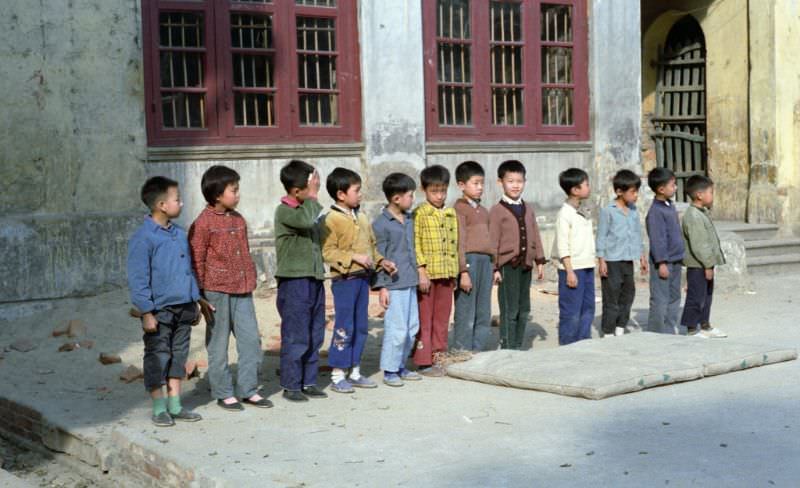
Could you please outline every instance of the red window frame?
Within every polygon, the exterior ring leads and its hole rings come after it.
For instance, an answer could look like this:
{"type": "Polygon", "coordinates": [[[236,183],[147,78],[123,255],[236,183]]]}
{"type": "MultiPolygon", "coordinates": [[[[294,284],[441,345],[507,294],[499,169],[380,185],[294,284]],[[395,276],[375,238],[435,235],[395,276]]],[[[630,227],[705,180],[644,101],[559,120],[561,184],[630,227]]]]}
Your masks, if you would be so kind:
{"type": "Polygon", "coordinates": [[[460,126],[439,125],[437,62],[438,45],[437,28],[437,0],[423,0],[423,20],[427,141],[583,141],[589,138],[588,41],[588,18],[585,0],[506,0],[507,2],[520,4],[522,14],[523,54],[522,61],[524,113],[522,125],[492,125],[491,92],[489,13],[490,0],[470,0],[470,27],[472,34],[470,55],[472,95],[471,106],[472,124],[460,126]],[[572,6],[573,42],[567,46],[572,48],[573,83],[566,85],[547,84],[542,82],[542,47],[565,44],[541,41],[541,4],[572,6]],[[573,88],[573,126],[543,125],[542,104],[542,89],[550,87],[566,86],[573,88]]]}
{"type": "Polygon", "coordinates": [[[361,92],[356,0],[337,0],[334,7],[296,5],[294,0],[275,0],[268,4],[219,0],[142,0],[142,23],[146,127],[149,147],[227,144],[302,143],[326,143],[359,142],[361,135],[361,92]],[[204,20],[205,57],[203,77],[206,96],[205,105],[206,128],[200,129],[184,129],[164,128],[161,100],[159,18],[160,12],[201,12],[204,20]],[[230,13],[272,14],[274,63],[275,107],[275,127],[235,126],[233,105],[234,100],[230,13]],[[296,17],[333,18],[335,23],[336,87],[338,94],[338,124],[329,126],[301,125],[298,111],[299,95],[296,17]]]}

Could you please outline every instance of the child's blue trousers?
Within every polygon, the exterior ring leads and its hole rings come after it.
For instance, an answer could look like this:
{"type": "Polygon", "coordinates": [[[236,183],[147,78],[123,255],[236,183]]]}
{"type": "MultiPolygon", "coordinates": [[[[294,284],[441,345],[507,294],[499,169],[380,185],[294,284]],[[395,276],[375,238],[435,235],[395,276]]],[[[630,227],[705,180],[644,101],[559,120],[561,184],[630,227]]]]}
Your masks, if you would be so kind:
{"type": "Polygon", "coordinates": [[[331,286],[334,300],[335,316],[335,323],[329,353],[329,365],[334,368],[346,369],[359,366],[368,335],[369,277],[364,277],[335,279],[331,286]]]}
{"type": "Polygon", "coordinates": [[[325,295],[323,281],[312,278],[279,278],[277,298],[277,306],[281,319],[280,379],[282,388],[292,391],[299,391],[303,387],[316,385],[319,357],[319,350],[324,339],[325,321],[325,295]]]}
{"type": "Polygon", "coordinates": [[[578,280],[578,285],[575,289],[567,287],[566,270],[558,270],[559,282],[559,345],[565,345],[591,338],[591,327],[595,313],[594,268],[574,270],[578,280]]]}
{"type": "Polygon", "coordinates": [[[389,304],[384,317],[384,332],[380,363],[381,369],[386,372],[398,372],[405,367],[406,362],[413,347],[420,323],[416,287],[410,287],[402,289],[389,290],[389,304]]]}

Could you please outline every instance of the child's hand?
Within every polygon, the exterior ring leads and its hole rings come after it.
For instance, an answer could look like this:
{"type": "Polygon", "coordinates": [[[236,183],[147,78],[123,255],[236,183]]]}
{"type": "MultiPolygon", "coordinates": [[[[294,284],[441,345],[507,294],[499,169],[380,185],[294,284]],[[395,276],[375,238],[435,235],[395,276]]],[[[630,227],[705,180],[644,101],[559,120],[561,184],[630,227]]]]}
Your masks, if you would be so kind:
{"type": "Polygon", "coordinates": [[[705,277],[707,281],[712,281],[714,278],[714,269],[712,268],[708,268],[710,269],[705,269],[705,277]]]}
{"type": "Polygon", "coordinates": [[[646,257],[643,255],[640,259],[640,265],[642,274],[644,274],[648,273],[649,269],[648,261],[646,257]]]}
{"type": "Polygon", "coordinates": [[[501,271],[495,271],[493,277],[493,284],[496,285],[500,284],[502,281],[502,276],[500,272],[501,271]]]}
{"type": "Polygon", "coordinates": [[[390,275],[394,275],[397,271],[397,267],[395,263],[392,261],[385,259],[381,262],[381,267],[382,267],[384,271],[390,275]]]}
{"type": "Polygon", "coordinates": [[[428,293],[430,289],[431,283],[428,277],[426,269],[423,267],[418,268],[419,278],[419,283],[418,288],[421,293],[426,294],[428,293]]]}
{"type": "Polygon", "coordinates": [[[601,258],[599,260],[599,275],[604,278],[608,278],[608,268],[605,259],[601,258]]]}
{"type": "Polygon", "coordinates": [[[459,288],[464,292],[468,294],[470,293],[473,287],[470,276],[468,272],[462,272],[460,276],[459,288]]]}
{"type": "MultiPolygon", "coordinates": [[[[212,323],[213,319],[213,314],[216,310],[214,306],[204,298],[200,298],[198,302],[200,309],[201,314],[204,319],[206,324],[212,323]]],[[[198,317],[198,323],[199,321],[199,315],[198,317]]]]}
{"type": "Polygon", "coordinates": [[[544,264],[538,264],[536,265],[537,273],[537,280],[541,282],[544,278],[544,264]]]}
{"type": "Polygon", "coordinates": [[[373,266],[372,260],[369,256],[362,254],[354,254],[351,259],[354,262],[358,264],[367,269],[371,269],[373,266]]]}
{"type": "Polygon", "coordinates": [[[149,312],[142,315],[142,327],[145,333],[153,333],[157,331],[158,325],[157,321],[152,313],[149,312]]]}
{"type": "Polygon", "coordinates": [[[669,278],[670,273],[666,263],[660,263],[659,266],[658,271],[658,275],[660,279],[664,279],[665,280],[669,278]]]}
{"type": "Polygon", "coordinates": [[[567,286],[570,288],[577,288],[578,284],[578,280],[577,276],[574,271],[571,270],[567,272],[566,276],[567,286]]]}
{"type": "Polygon", "coordinates": [[[319,173],[315,170],[312,174],[309,175],[308,188],[308,192],[307,196],[312,199],[317,199],[319,191],[321,185],[319,173]]]}
{"type": "Polygon", "coordinates": [[[379,292],[379,305],[385,309],[388,308],[389,304],[389,293],[388,289],[384,288],[381,288],[379,292]]]}

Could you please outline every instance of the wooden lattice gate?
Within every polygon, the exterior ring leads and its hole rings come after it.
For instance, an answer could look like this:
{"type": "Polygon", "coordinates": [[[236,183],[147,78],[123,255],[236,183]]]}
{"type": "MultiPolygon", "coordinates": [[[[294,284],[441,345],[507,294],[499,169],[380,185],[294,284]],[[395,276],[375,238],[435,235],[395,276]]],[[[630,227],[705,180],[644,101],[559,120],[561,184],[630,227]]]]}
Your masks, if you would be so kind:
{"type": "Polygon", "coordinates": [[[658,167],[667,167],[675,173],[678,187],[675,198],[680,201],[685,201],[684,188],[686,179],[695,174],[705,175],[707,171],[706,132],[705,49],[703,37],[692,29],[681,30],[689,36],[676,40],[674,34],[682,34],[673,28],[666,47],[659,52],[655,110],[653,121],[654,129],[652,133],[655,144],[658,167]]]}

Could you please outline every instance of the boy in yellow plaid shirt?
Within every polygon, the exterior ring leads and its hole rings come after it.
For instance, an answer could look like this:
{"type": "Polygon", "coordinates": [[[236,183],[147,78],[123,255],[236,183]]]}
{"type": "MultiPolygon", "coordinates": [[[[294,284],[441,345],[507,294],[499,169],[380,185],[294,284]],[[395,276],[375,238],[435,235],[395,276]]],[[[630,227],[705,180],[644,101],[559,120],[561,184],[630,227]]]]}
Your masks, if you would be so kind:
{"type": "Polygon", "coordinates": [[[439,356],[448,349],[448,328],[454,293],[455,280],[459,272],[458,243],[458,224],[456,212],[453,208],[444,208],[450,177],[449,171],[439,164],[424,169],[420,176],[422,189],[426,197],[426,202],[418,206],[414,212],[414,228],[417,263],[419,271],[419,316],[420,328],[417,337],[414,355],[414,362],[419,368],[419,373],[428,376],[444,376],[444,371],[438,363],[439,356]]]}

